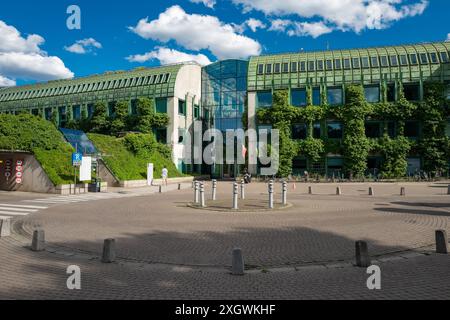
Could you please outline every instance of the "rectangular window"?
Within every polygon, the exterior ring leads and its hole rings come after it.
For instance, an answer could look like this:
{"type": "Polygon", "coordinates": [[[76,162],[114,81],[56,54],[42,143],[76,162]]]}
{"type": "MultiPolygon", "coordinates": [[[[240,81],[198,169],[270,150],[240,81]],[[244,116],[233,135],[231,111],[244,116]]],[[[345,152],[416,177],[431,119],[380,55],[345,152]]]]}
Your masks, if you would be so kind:
{"type": "Polygon", "coordinates": [[[448,63],[449,61],[449,60],[447,52],[440,52],[441,60],[442,63],[448,63]]]}
{"type": "Polygon", "coordinates": [[[410,60],[410,64],[412,65],[416,65],[418,64],[417,55],[415,54],[410,54],[409,56],[410,60]]]}
{"type": "Polygon", "coordinates": [[[379,62],[378,57],[371,57],[371,64],[372,68],[378,68],[379,66],[379,62]]]}
{"type": "Polygon", "coordinates": [[[409,65],[408,64],[407,56],[405,55],[400,55],[400,64],[403,66],[409,65]]]}
{"type": "Polygon", "coordinates": [[[306,89],[295,89],[291,90],[291,105],[297,107],[303,107],[307,105],[306,96],[306,89]]]}
{"type": "Polygon", "coordinates": [[[92,104],[88,104],[87,106],[88,118],[91,118],[93,116],[94,110],[94,105],[92,104]]]}
{"type": "Polygon", "coordinates": [[[342,68],[341,59],[335,59],[334,61],[335,65],[335,69],[337,70],[341,70],[342,68]]]}
{"type": "Polygon", "coordinates": [[[272,64],[266,64],[266,72],[264,73],[268,74],[271,74],[272,72],[272,64]]]}
{"type": "Polygon", "coordinates": [[[366,101],[370,103],[375,103],[380,102],[380,90],[379,86],[367,86],[363,88],[365,89],[364,90],[366,101]]]}
{"type": "Polygon", "coordinates": [[[318,139],[322,138],[321,137],[321,126],[320,122],[317,122],[313,124],[313,138],[318,139]]]}
{"type": "Polygon", "coordinates": [[[270,108],[272,105],[272,92],[270,91],[259,91],[261,92],[257,92],[257,107],[260,108],[270,108]]]}
{"type": "Polygon", "coordinates": [[[78,120],[82,119],[81,118],[81,106],[77,105],[75,106],[73,106],[73,119],[78,120]]]}
{"type": "Polygon", "coordinates": [[[297,71],[297,62],[292,62],[291,65],[291,73],[296,73],[297,71]]]}
{"type": "Polygon", "coordinates": [[[331,105],[342,105],[343,101],[343,93],[342,88],[328,88],[327,91],[327,96],[328,104],[331,105]]]}
{"type": "Polygon", "coordinates": [[[280,74],[281,69],[280,71],[281,66],[280,63],[275,63],[274,66],[274,73],[278,74],[279,72],[280,74]]]}
{"type": "Polygon", "coordinates": [[[361,60],[363,69],[364,68],[368,68],[370,67],[369,62],[369,58],[367,57],[362,57],[361,60]]]}
{"type": "Polygon", "coordinates": [[[163,114],[167,113],[167,98],[157,98],[155,101],[155,108],[157,113],[163,113],[163,114]]]}
{"type": "Polygon", "coordinates": [[[337,122],[335,123],[329,123],[327,124],[327,128],[328,138],[333,139],[342,139],[343,135],[343,127],[342,123],[337,122]]]}
{"type": "Polygon", "coordinates": [[[407,121],[405,124],[405,129],[404,131],[405,137],[414,139],[419,138],[419,130],[420,132],[419,126],[419,122],[415,121],[407,121]]]}
{"type": "Polygon", "coordinates": [[[419,101],[420,99],[420,88],[419,84],[404,84],[404,90],[405,98],[410,101],[419,101]]]}
{"type": "Polygon", "coordinates": [[[295,140],[303,140],[307,138],[307,128],[306,124],[297,124],[292,126],[292,139],[295,140]]]}
{"type": "Polygon", "coordinates": [[[387,56],[381,56],[381,66],[384,67],[388,67],[389,65],[387,56]]]}
{"type": "Polygon", "coordinates": [[[396,127],[396,123],[393,121],[389,121],[387,125],[387,133],[390,138],[395,138],[397,135],[396,131],[397,131],[396,127]]]}
{"type": "Polygon", "coordinates": [[[163,144],[167,144],[167,129],[163,128],[165,129],[160,128],[162,129],[154,129],[154,134],[157,141],[158,142],[163,144]]]}
{"type": "Polygon", "coordinates": [[[323,71],[324,67],[323,62],[323,60],[319,60],[318,62],[317,60],[317,70],[319,71],[323,71]]]}
{"type": "Polygon", "coordinates": [[[352,60],[353,68],[359,69],[360,67],[360,59],[358,58],[353,58],[352,60]]]}
{"type": "Polygon", "coordinates": [[[257,72],[259,75],[264,74],[264,65],[262,64],[258,64],[258,70],[257,72]]]}
{"type": "Polygon", "coordinates": [[[317,106],[321,105],[321,101],[320,88],[313,88],[312,93],[313,106],[317,106]]]}
{"type": "Polygon", "coordinates": [[[387,101],[390,102],[395,102],[396,98],[396,93],[395,84],[388,84],[387,87],[387,101]]]}
{"type": "Polygon", "coordinates": [[[329,71],[333,70],[333,64],[332,60],[326,60],[326,70],[329,71]]]}
{"type": "Polygon", "coordinates": [[[428,64],[428,57],[426,53],[421,53],[420,56],[420,63],[423,64],[428,64]]]}
{"type": "Polygon", "coordinates": [[[438,58],[437,53],[433,52],[431,53],[430,54],[430,60],[432,64],[438,64],[439,62],[438,58]]]}
{"type": "Polygon", "coordinates": [[[365,123],[365,133],[367,138],[379,138],[381,135],[381,124],[378,122],[369,122],[365,123]]]}
{"type": "Polygon", "coordinates": [[[184,117],[186,114],[186,105],[185,101],[182,100],[178,100],[178,111],[179,115],[183,115],[184,117]]]}
{"type": "Polygon", "coordinates": [[[307,62],[304,61],[300,62],[300,70],[301,72],[305,72],[306,70],[306,63],[307,62]]]}
{"type": "Polygon", "coordinates": [[[390,58],[391,66],[395,67],[398,66],[398,57],[395,55],[394,55],[390,56],[390,58]]]}
{"type": "Polygon", "coordinates": [[[131,102],[131,113],[132,115],[136,115],[138,114],[137,107],[138,99],[132,99],[131,102]]]}
{"type": "Polygon", "coordinates": [[[344,69],[349,69],[351,68],[350,59],[346,58],[348,59],[344,59],[344,69]]]}
{"type": "Polygon", "coordinates": [[[308,64],[308,71],[310,71],[310,72],[315,70],[315,61],[309,61],[308,64]]]}
{"type": "Polygon", "coordinates": [[[282,72],[285,73],[289,73],[289,63],[283,63],[283,67],[281,68],[283,68],[282,72]]]}
{"type": "Polygon", "coordinates": [[[108,102],[108,116],[110,117],[114,117],[115,115],[115,110],[116,102],[112,101],[110,102],[108,102]]]}

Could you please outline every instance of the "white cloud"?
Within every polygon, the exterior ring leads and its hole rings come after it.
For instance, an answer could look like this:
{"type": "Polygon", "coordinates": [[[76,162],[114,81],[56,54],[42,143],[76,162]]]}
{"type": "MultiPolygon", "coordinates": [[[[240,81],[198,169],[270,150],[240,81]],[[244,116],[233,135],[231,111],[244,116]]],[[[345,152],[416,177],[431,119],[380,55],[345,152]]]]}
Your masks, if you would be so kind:
{"type": "Polygon", "coordinates": [[[237,58],[246,58],[253,55],[259,55],[261,52],[261,45],[256,41],[250,38],[237,33],[234,25],[222,23],[217,17],[207,15],[193,14],[187,14],[180,6],[176,5],[169,8],[164,12],[160,14],[158,19],[149,22],[147,18],[140,20],[136,27],[130,27],[131,30],[143,38],[157,40],[166,43],[172,40],[176,41],[180,45],[189,50],[198,51],[204,49],[209,50],[215,56],[220,59],[237,58]]]}
{"type": "Polygon", "coordinates": [[[4,87],[15,86],[16,84],[17,83],[13,80],[7,78],[0,75],[0,87],[4,87]]]}
{"type": "Polygon", "coordinates": [[[65,78],[71,78],[75,75],[69,69],[65,67],[64,62],[59,58],[55,56],[49,56],[40,47],[46,40],[38,35],[28,35],[25,39],[15,27],[7,25],[4,21],[0,21],[0,85],[14,85],[16,79],[36,80],[41,81],[65,78]]]}
{"type": "Polygon", "coordinates": [[[190,2],[199,4],[200,3],[204,4],[207,7],[212,9],[212,7],[213,9],[216,3],[216,0],[190,0],[190,2]]]}
{"type": "Polygon", "coordinates": [[[245,22],[252,31],[255,32],[258,30],[256,29],[265,29],[267,26],[261,21],[257,19],[251,18],[245,22]]]}
{"type": "Polygon", "coordinates": [[[194,61],[202,65],[207,65],[212,63],[207,56],[203,54],[190,54],[172,49],[164,47],[157,47],[156,50],[149,52],[144,54],[132,55],[126,58],[128,61],[142,63],[151,60],[155,59],[159,60],[162,65],[176,63],[194,61]]]}
{"type": "Polygon", "coordinates": [[[268,31],[273,31],[286,32],[290,36],[310,36],[316,38],[322,35],[329,33],[333,31],[332,29],[322,22],[299,22],[288,20],[276,19],[271,21],[271,26],[268,31]]]}
{"type": "Polygon", "coordinates": [[[86,38],[88,39],[79,40],[70,46],[68,46],[64,47],[65,50],[73,53],[80,54],[85,54],[89,52],[91,52],[95,49],[100,49],[103,47],[102,46],[99,42],[92,38],[86,38]]]}
{"type": "Polygon", "coordinates": [[[248,12],[252,10],[260,11],[269,16],[279,16],[277,17],[296,15],[302,18],[319,18],[323,24],[331,28],[346,31],[351,30],[359,33],[365,29],[382,29],[387,27],[394,22],[409,17],[421,15],[428,6],[428,0],[413,0],[419,2],[404,4],[405,0],[285,0],[281,1],[261,0],[232,0],[235,4],[243,6],[243,12],[248,12]]]}

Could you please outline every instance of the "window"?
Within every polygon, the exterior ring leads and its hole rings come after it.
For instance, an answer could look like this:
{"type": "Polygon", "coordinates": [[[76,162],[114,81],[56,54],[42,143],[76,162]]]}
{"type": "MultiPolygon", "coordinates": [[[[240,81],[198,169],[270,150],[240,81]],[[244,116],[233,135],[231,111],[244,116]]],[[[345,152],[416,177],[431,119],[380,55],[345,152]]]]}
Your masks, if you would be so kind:
{"type": "Polygon", "coordinates": [[[348,59],[344,59],[344,69],[350,69],[351,67],[350,63],[350,59],[346,58],[348,59]]]}
{"type": "Polygon", "coordinates": [[[407,121],[405,124],[405,133],[404,131],[405,137],[414,139],[419,137],[419,123],[416,121],[407,121]]]}
{"type": "Polygon", "coordinates": [[[179,115],[181,115],[185,116],[186,114],[186,105],[185,101],[181,100],[179,100],[178,103],[178,111],[179,115]]]}
{"type": "Polygon", "coordinates": [[[317,60],[317,70],[319,71],[323,71],[324,67],[323,62],[323,60],[319,60],[318,62],[317,60]]]}
{"type": "Polygon", "coordinates": [[[167,113],[167,98],[157,98],[155,101],[155,108],[157,113],[167,113]]]}
{"type": "Polygon", "coordinates": [[[78,105],[74,106],[73,107],[73,119],[78,120],[82,119],[81,118],[81,107],[78,105]]]}
{"type": "Polygon", "coordinates": [[[337,70],[341,70],[342,68],[341,60],[340,59],[336,59],[334,60],[335,64],[335,69],[337,70]]]}
{"type": "Polygon", "coordinates": [[[138,100],[136,99],[132,99],[131,102],[131,114],[133,115],[137,115],[138,112],[137,107],[138,100]]]}
{"type": "Polygon", "coordinates": [[[271,74],[272,72],[272,65],[270,64],[266,64],[266,74],[271,74]]]}
{"type": "Polygon", "coordinates": [[[200,109],[198,105],[194,105],[194,117],[195,119],[199,119],[200,117],[200,109]]]}
{"type": "Polygon", "coordinates": [[[306,70],[306,63],[307,62],[304,61],[300,62],[300,70],[301,72],[305,72],[306,70]]]}
{"type": "Polygon", "coordinates": [[[291,65],[291,70],[290,70],[292,73],[296,73],[297,71],[297,62],[292,62],[291,65]]]}
{"type": "Polygon", "coordinates": [[[108,116],[110,117],[114,117],[115,115],[115,110],[116,102],[112,101],[110,102],[108,102],[108,116]]]}
{"type": "Polygon", "coordinates": [[[364,90],[366,101],[370,103],[376,103],[380,101],[380,90],[379,86],[367,86],[363,88],[365,89],[364,90]]]}
{"type": "Polygon", "coordinates": [[[306,124],[295,124],[297,125],[293,125],[292,132],[292,139],[297,140],[303,140],[307,138],[307,128],[306,124]]]}
{"type": "Polygon", "coordinates": [[[430,54],[430,60],[432,64],[436,64],[440,62],[439,61],[438,58],[437,53],[433,52],[431,53],[430,54]]]}
{"type": "Polygon", "coordinates": [[[395,67],[398,66],[398,57],[395,55],[394,55],[390,56],[390,58],[391,66],[395,67]]]}
{"type": "Polygon", "coordinates": [[[312,101],[314,106],[318,106],[321,105],[321,99],[320,88],[313,88],[312,93],[312,101]]]}
{"type": "Polygon", "coordinates": [[[155,137],[157,141],[158,142],[163,144],[167,144],[167,129],[163,128],[159,129],[155,129],[154,132],[155,137]]]}
{"type": "Polygon", "coordinates": [[[289,63],[283,63],[282,72],[285,73],[289,73],[289,63]]]}
{"type": "Polygon", "coordinates": [[[405,84],[404,86],[404,90],[405,98],[410,101],[419,101],[420,99],[420,88],[418,84],[405,84]]]}
{"type": "Polygon", "coordinates": [[[308,71],[314,71],[315,69],[315,62],[313,61],[309,61],[308,64],[308,71]]]}
{"type": "Polygon", "coordinates": [[[417,55],[415,54],[410,54],[409,56],[410,60],[410,64],[412,65],[416,65],[418,64],[417,55]]]}
{"type": "Polygon", "coordinates": [[[379,138],[381,135],[381,124],[378,122],[369,122],[365,123],[365,133],[367,138],[379,138]]]}
{"type": "Polygon", "coordinates": [[[272,92],[270,91],[261,91],[257,93],[257,104],[258,108],[267,108],[272,106],[272,92]]]}
{"type": "Polygon", "coordinates": [[[352,60],[353,68],[359,69],[360,67],[360,59],[358,58],[353,58],[352,60]]]}
{"type": "Polygon", "coordinates": [[[369,58],[367,57],[362,57],[361,60],[363,69],[364,68],[368,68],[370,67],[369,64],[369,58]]]}
{"type": "Polygon", "coordinates": [[[373,68],[378,68],[379,66],[379,64],[378,57],[371,57],[371,64],[373,68]]]}
{"type": "Polygon", "coordinates": [[[329,123],[327,124],[327,128],[328,138],[333,139],[342,139],[343,135],[343,127],[342,123],[337,122],[335,123],[329,123]]]}
{"type": "Polygon", "coordinates": [[[388,60],[387,56],[381,56],[380,61],[381,59],[381,66],[383,67],[387,67],[389,66],[388,61],[388,60]]]}
{"type": "Polygon", "coordinates": [[[390,138],[395,138],[397,135],[396,131],[397,131],[396,127],[396,123],[393,121],[389,121],[387,125],[387,133],[390,138]]]}
{"type": "Polygon", "coordinates": [[[387,102],[395,102],[396,98],[396,91],[395,84],[388,84],[387,87],[387,102]]]}
{"type": "Polygon", "coordinates": [[[420,56],[420,63],[423,64],[428,64],[428,57],[426,53],[421,53],[420,56]]]}
{"type": "Polygon", "coordinates": [[[94,110],[94,105],[92,104],[88,104],[87,106],[88,118],[91,118],[93,116],[94,110]]]}
{"type": "Polygon", "coordinates": [[[274,73],[278,74],[279,72],[280,74],[281,69],[280,71],[281,66],[280,63],[275,63],[274,66],[274,73]]]}
{"type": "Polygon", "coordinates": [[[321,137],[321,126],[320,122],[317,122],[313,124],[313,138],[318,139],[322,138],[321,137]]]}
{"type": "Polygon", "coordinates": [[[407,56],[405,55],[400,55],[400,64],[403,66],[409,65],[408,64],[407,56]]]}
{"type": "Polygon", "coordinates": [[[442,63],[448,63],[449,61],[449,60],[448,56],[446,52],[440,52],[441,60],[442,63]]]}
{"type": "Polygon", "coordinates": [[[326,70],[331,71],[333,68],[333,64],[332,60],[326,60],[326,70]]]}
{"type": "Polygon", "coordinates": [[[297,107],[303,107],[307,105],[306,96],[306,89],[295,89],[291,90],[291,105],[297,107]]]}
{"type": "Polygon", "coordinates": [[[341,105],[343,102],[343,95],[342,88],[328,88],[327,91],[327,96],[328,104],[331,105],[341,105]]]}

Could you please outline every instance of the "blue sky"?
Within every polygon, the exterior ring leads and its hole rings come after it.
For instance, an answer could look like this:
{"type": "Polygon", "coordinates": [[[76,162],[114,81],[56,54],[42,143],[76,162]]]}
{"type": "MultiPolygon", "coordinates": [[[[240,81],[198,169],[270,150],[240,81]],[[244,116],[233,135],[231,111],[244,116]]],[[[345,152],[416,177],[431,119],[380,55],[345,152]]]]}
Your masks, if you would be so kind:
{"type": "Polygon", "coordinates": [[[0,5],[0,86],[26,83],[74,76],[78,77],[113,70],[126,70],[141,66],[154,66],[166,63],[194,59],[203,64],[226,58],[247,58],[251,55],[312,50],[338,49],[435,41],[444,41],[449,37],[450,27],[448,16],[450,5],[448,0],[288,0],[279,1],[259,0],[194,0],[160,1],[129,0],[125,1],[52,0],[40,1],[22,0],[18,1],[3,1],[0,5]],[[81,30],[69,30],[66,25],[68,5],[78,5],[81,10],[81,30]]]}

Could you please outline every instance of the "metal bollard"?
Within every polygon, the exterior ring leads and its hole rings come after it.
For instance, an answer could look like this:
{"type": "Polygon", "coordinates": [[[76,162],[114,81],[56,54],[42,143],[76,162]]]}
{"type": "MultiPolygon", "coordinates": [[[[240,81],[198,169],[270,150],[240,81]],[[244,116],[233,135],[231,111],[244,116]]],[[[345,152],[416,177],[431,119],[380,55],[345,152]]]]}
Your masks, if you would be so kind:
{"type": "Polygon", "coordinates": [[[115,262],[116,257],[115,248],[115,239],[105,239],[104,242],[102,258],[102,263],[111,263],[115,262]]]}
{"type": "Polygon", "coordinates": [[[374,196],[374,190],[371,186],[369,189],[369,196],[374,196]]]}
{"type": "Polygon", "coordinates": [[[448,189],[447,195],[450,195],[450,186],[449,184],[448,189]]]}
{"type": "Polygon", "coordinates": [[[160,185],[159,188],[159,193],[162,193],[162,185],[160,185]]]}
{"type": "Polygon", "coordinates": [[[241,199],[243,199],[244,201],[245,197],[245,182],[243,179],[241,182],[241,199]]]}
{"type": "Polygon", "coordinates": [[[368,250],[368,246],[366,242],[362,241],[358,241],[355,246],[356,248],[356,265],[359,267],[363,268],[367,268],[371,265],[371,261],[368,250]]]}
{"type": "Polygon", "coordinates": [[[44,230],[35,230],[33,233],[33,237],[32,241],[31,250],[37,252],[46,250],[45,249],[45,245],[46,247],[45,240],[45,234],[44,230]]]}
{"type": "Polygon", "coordinates": [[[180,182],[178,185],[178,190],[182,190],[181,189],[182,186],[180,182]]]}
{"type": "Polygon", "coordinates": [[[200,186],[200,206],[203,208],[207,207],[206,206],[205,198],[205,194],[204,183],[201,183],[200,186]]]}
{"type": "Polygon", "coordinates": [[[268,186],[269,198],[269,209],[273,209],[274,207],[274,182],[272,181],[270,181],[268,186]]]}
{"type": "Polygon", "coordinates": [[[194,204],[198,204],[199,202],[199,183],[200,182],[196,181],[194,187],[194,204]]]}
{"type": "Polygon", "coordinates": [[[308,191],[309,195],[312,195],[313,194],[313,190],[311,186],[309,186],[308,191]]]}
{"type": "Polygon", "coordinates": [[[232,257],[232,275],[241,276],[245,274],[245,266],[243,257],[242,250],[238,248],[237,248],[233,250],[232,257]]]}
{"type": "Polygon", "coordinates": [[[238,183],[234,183],[233,186],[233,210],[237,210],[239,209],[238,206],[238,183]]]}
{"type": "Polygon", "coordinates": [[[342,195],[342,191],[340,187],[337,187],[336,191],[336,195],[338,195],[338,196],[342,195]]]}
{"type": "Polygon", "coordinates": [[[406,196],[406,191],[405,187],[401,187],[400,196],[406,196]]]}
{"type": "Polygon", "coordinates": [[[287,193],[288,185],[286,181],[284,181],[282,185],[282,202],[283,206],[286,206],[287,204],[287,193]]]}
{"type": "Polygon", "coordinates": [[[448,239],[447,234],[445,230],[437,230],[435,235],[436,239],[436,253],[441,254],[448,254],[448,239]]]}
{"type": "Polygon", "coordinates": [[[215,201],[216,201],[217,197],[217,180],[212,180],[212,200],[215,201]]]}

